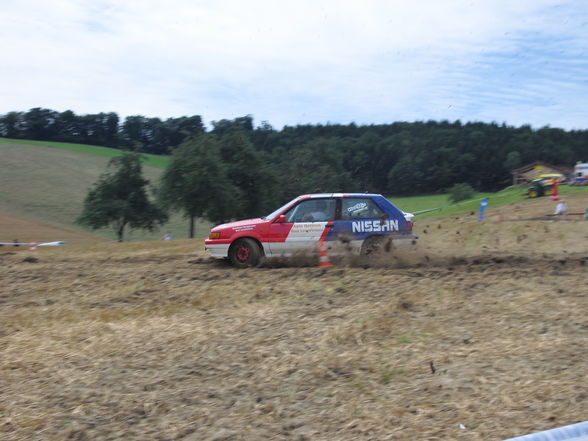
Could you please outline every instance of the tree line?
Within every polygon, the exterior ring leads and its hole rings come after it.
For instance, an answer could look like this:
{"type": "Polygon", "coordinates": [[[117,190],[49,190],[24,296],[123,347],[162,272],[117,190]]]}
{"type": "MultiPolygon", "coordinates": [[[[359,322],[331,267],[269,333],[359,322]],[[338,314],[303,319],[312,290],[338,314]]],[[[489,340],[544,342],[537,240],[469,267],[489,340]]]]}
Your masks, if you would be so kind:
{"type": "Polygon", "coordinates": [[[169,154],[173,148],[177,147],[187,135],[197,135],[205,132],[204,125],[200,116],[196,115],[162,120],[158,118],[148,118],[140,115],[127,117],[121,122],[119,116],[113,112],[79,115],[69,110],[62,112],[41,108],[33,108],[26,112],[11,112],[0,116],[0,136],[7,138],[78,143],[124,149],[134,149],[139,145],[144,153],[161,154],[169,154]]]}
{"type": "Polygon", "coordinates": [[[36,108],[25,112],[11,112],[0,116],[0,133],[1,137],[85,143],[158,154],[173,154],[186,140],[199,145],[200,154],[211,148],[217,153],[205,153],[222,163],[229,180],[236,187],[244,213],[260,214],[270,205],[298,194],[317,191],[366,191],[398,196],[440,192],[457,183],[466,183],[480,191],[494,191],[509,185],[511,179],[510,170],[538,159],[556,165],[572,166],[577,160],[588,161],[588,130],[568,130],[546,127],[534,129],[527,125],[515,127],[493,123],[434,121],[400,122],[367,125],[345,124],[323,124],[286,126],[278,131],[265,121],[256,127],[251,116],[213,121],[208,130],[199,115],[165,119],[129,116],[121,122],[115,112],[90,115],[75,115],[72,111],[56,112],[48,109],[36,108]]]}

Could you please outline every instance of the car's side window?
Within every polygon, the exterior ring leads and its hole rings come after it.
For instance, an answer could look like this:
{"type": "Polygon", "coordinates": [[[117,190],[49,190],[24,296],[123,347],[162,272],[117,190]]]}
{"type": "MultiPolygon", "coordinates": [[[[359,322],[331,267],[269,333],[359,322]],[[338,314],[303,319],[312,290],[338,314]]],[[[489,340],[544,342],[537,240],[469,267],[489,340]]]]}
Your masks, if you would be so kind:
{"type": "Polygon", "coordinates": [[[370,198],[342,198],[341,220],[366,219],[375,219],[380,218],[384,213],[370,198]]]}
{"type": "Polygon", "coordinates": [[[335,215],[336,203],[335,199],[320,199],[311,198],[302,201],[285,213],[286,218],[286,222],[322,222],[334,220],[335,215]]]}

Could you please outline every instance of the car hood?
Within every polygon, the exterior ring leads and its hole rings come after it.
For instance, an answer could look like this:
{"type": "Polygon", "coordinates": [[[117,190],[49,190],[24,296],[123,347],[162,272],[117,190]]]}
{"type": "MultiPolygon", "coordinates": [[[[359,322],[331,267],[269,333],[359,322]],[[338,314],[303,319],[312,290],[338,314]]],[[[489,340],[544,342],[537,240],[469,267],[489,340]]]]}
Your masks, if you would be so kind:
{"type": "Polygon", "coordinates": [[[217,231],[222,229],[231,228],[236,228],[240,227],[251,226],[263,223],[268,221],[261,218],[253,218],[255,219],[250,219],[237,221],[223,224],[214,227],[211,231],[217,231]]]}

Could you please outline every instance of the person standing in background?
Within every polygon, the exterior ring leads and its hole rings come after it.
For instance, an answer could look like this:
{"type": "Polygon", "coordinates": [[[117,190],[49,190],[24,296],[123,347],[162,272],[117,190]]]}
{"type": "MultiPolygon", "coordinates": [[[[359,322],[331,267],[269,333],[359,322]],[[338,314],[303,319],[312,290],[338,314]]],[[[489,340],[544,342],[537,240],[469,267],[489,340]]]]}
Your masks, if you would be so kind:
{"type": "Polygon", "coordinates": [[[558,202],[558,203],[556,207],[555,212],[554,214],[563,217],[561,218],[566,218],[567,216],[567,212],[568,208],[566,203],[563,199],[558,202]]]}

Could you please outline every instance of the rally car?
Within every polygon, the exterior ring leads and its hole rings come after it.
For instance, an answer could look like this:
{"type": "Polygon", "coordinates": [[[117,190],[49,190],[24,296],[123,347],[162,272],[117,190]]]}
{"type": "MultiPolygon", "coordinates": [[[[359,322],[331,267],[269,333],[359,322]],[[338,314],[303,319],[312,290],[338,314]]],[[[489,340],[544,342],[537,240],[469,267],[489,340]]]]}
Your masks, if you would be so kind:
{"type": "Polygon", "coordinates": [[[417,238],[412,233],[412,214],[403,212],[381,195],[377,194],[358,194],[330,193],[301,195],[265,217],[228,223],[214,227],[205,241],[205,247],[213,257],[228,258],[235,267],[247,267],[257,265],[262,257],[290,256],[302,253],[315,253],[321,240],[328,244],[329,256],[345,253],[356,253],[367,254],[388,244],[398,241],[413,241],[417,238]]]}

